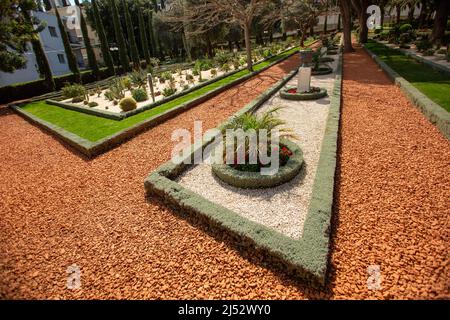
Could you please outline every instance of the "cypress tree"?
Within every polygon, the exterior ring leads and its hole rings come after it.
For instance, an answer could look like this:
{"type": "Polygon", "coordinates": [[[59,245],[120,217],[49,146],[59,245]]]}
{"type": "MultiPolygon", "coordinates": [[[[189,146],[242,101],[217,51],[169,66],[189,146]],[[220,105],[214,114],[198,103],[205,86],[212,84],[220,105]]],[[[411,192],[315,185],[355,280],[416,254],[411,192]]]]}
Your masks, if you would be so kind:
{"type": "Polygon", "coordinates": [[[143,53],[143,55],[148,65],[150,62],[150,54],[149,50],[148,41],[145,30],[145,24],[141,8],[138,8],[138,17],[140,36],[141,46],[143,53]]]}
{"type": "Polygon", "coordinates": [[[96,0],[92,0],[91,2],[93,9],[95,23],[96,27],[96,31],[99,37],[101,44],[101,49],[103,57],[103,59],[108,69],[108,73],[111,75],[115,74],[114,66],[107,39],[102,21],[99,13],[98,6],[96,0]]]}
{"type": "Polygon", "coordinates": [[[88,62],[90,68],[97,79],[99,78],[99,70],[95,55],[91,44],[85,18],[84,18],[82,10],[80,5],[79,0],[75,0],[75,5],[79,8],[80,12],[80,25],[87,54],[88,62]]]}
{"type": "Polygon", "coordinates": [[[131,51],[131,56],[135,70],[140,68],[140,61],[137,47],[136,42],[134,35],[133,27],[131,17],[127,6],[125,2],[125,0],[122,0],[122,3],[125,15],[125,19],[127,31],[128,38],[131,51]]]}
{"type": "Polygon", "coordinates": [[[149,9],[147,18],[148,28],[147,26],[148,34],[148,38],[150,46],[150,52],[152,56],[155,56],[157,53],[156,46],[154,38],[153,27],[153,11],[149,9]]]}
{"type": "Polygon", "coordinates": [[[114,28],[115,36],[119,50],[119,55],[122,66],[124,72],[130,71],[130,64],[125,41],[124,35],[120,21],[119,16],[117,5],[115,0],[109,0],[112,11],[112,15],[114,28]]]}
{"type": "MultiPolygon", "coordinates": [[[[37,62],[39,75],[44,78],[46,88],[50,91],[55,91],[55,84],[50,66],[47,58],[38,35],[32,38],[31,43],[37,62]]],[[[29,24],[33,24],[30,12],[26,10],[21,8],[25,19],[29,24]]]]}
{"type": "Polygon", "coordinates": [[[68,62],[69,67],[74,76],[74,81],[78,83],[82,82],[81,81],[81,77],[77,62],[74,54],[71,48],[69,38],[61,18],[56,6],[54,6],[59,29],[60,31],[64,47],[68,62]]]}

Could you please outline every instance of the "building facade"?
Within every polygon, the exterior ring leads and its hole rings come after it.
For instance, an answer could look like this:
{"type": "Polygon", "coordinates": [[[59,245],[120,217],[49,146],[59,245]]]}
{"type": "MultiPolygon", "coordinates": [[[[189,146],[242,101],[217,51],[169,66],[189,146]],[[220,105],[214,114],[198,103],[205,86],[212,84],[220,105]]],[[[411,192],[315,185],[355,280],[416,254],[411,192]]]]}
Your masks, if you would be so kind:
{"type": "MultiPolygon", "coordinates": [[[[39,33],[39,37],[51,68],[53,75],[56,76],[62,75],[70,73],[66,55],[58,26],[57,19],[55,15],[49,13],[38,11],[31,13],[40,20],[47,22],[47,27],[39,33]]],[[[27,61],[25,68],[16,70],[14,73],[10,73],[0,72],[0,86],[4,86],[19,83],[31,81],[39,79],[38,65],[37,64],[35,55],[30,44],[29,49],[25,54],[27,61]]]]}

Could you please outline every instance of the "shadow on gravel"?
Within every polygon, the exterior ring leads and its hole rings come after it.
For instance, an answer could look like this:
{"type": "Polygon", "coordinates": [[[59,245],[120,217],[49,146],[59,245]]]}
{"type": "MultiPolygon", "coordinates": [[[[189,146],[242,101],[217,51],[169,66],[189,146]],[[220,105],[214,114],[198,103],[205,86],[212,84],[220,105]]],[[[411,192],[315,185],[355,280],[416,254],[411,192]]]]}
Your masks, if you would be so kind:
{"type": "Polygon", "coordinates": [[[172,214],[182,218],[192,226],[199,229],[218,241],[223,243],[229,248],[230,248],[243,258],[256,265],[264,268],[275,274],[285,286],[294,286],[298,291],[303,293],[308,299],[330,299],[333,295],[330,290],[329,283],[323,288],[317,288],[311,285],[308,281],[299,278],[290,274],[281,266],[267,263],[263,252],[239,244],[239,242],[226,232],[219,232],[204,222],[190,215],[162,202],[161,200],[155,198],[151,198],[147,196],[146,199],[148,203],[162,209],[167,209],[172,214]]]}

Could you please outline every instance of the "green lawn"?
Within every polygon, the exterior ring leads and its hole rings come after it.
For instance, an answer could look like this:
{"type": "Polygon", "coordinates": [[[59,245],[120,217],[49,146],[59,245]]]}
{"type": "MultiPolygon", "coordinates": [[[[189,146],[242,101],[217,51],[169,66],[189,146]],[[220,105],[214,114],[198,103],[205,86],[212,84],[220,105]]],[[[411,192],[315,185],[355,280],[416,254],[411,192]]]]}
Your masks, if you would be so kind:
{"type": "Polygon", "coordinates": [[[430,67],[404,55],[400,51],[388,48],[381,44],[374,42],[369,42],[365,46],[379,57],[383,61],[429,98],[450,112],[450,76],[437,71],[430,67]]]}
{"type": "MultiPolygon", "coordinates": [[[[83,138],[93,142],[118,132],[146,119],[194,99],[206,93],[231,82],[248,74],[248,70],[241,71],[173,100],[120,121],[103,118],[78,112],[47,104],[43,101],[34,102],[23,106],[24,110],[46,121],[58,126],[83,138]]],[[[297,47],[258,64],[254,65],[254,71],[259,70],[299,49],[297,47]]],[[[305,44],[309,44],[314,40],[308,40],[305,44]]]]}

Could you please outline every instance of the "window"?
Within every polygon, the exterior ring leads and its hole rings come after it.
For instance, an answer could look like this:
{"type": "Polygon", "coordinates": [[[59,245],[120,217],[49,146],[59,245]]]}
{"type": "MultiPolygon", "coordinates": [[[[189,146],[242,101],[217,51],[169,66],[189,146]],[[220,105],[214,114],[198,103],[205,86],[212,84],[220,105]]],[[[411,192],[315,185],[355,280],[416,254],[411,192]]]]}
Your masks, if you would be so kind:
{"type": "Polygon", "coordinates": [[[48,26],[49,31],[51,36],[54,37],[58,37],[56,30],[56,28],[52,26],[48,26]]]}
{"type": "Polygon", "coordinates": [[[64,54],[57,54],[59,62],[62,64],[63,64],[67,63],[65,62],[65,58],[64,54]]]}

